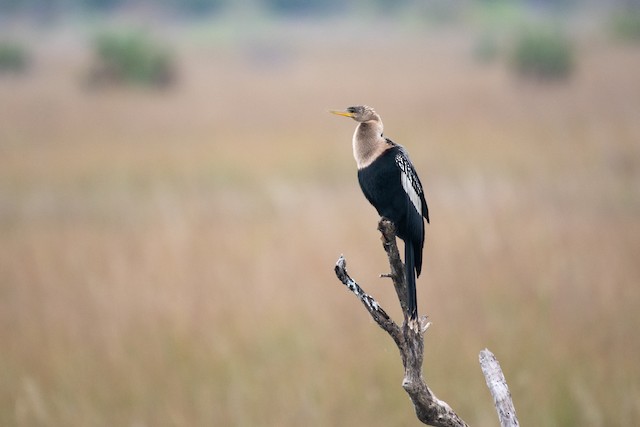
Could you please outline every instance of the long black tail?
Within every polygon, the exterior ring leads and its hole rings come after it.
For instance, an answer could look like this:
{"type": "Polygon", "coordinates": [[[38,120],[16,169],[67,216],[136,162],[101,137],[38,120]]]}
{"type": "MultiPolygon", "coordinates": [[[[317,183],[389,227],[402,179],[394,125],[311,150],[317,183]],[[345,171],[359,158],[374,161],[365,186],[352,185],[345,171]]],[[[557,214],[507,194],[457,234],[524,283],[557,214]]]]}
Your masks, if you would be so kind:
{"type": "Polygon", "coordinates": [[[412,242],[408,241],[405,241],[405,262],[407,285],[407,295],[409,315],[410,319],[414,320],[417,319],[417,302],[416,279],[414,248],[412,242]]]}

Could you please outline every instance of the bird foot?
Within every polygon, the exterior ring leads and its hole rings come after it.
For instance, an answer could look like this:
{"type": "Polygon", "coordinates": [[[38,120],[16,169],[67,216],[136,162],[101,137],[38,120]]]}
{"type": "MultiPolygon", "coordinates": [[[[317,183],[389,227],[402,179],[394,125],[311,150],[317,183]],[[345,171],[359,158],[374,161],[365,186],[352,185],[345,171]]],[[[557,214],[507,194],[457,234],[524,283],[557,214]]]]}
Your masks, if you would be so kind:
{"type": "Polygon", "coordinates": [[[423,335],[431,325],[431,322],[427,320],[429,318],[426,316],[421,316],[416,319],[408,319],[408,326],[410,330],[419,333],[423,335]]]}
{"type": "Polygon", "coordinates": [[[380,278],[393,278],[393,274],[392,273],[388,273],[384,274],[384,273],[379,275],[380,278]]]}
{"type": "Polygon", "coordinates": [[[428,322],[428,316],[424,315],[426,316],[420,316],[419,320],[420,330],[421,334],[424,334],[431,325],[432,324],[429,320],[428,322]]]}

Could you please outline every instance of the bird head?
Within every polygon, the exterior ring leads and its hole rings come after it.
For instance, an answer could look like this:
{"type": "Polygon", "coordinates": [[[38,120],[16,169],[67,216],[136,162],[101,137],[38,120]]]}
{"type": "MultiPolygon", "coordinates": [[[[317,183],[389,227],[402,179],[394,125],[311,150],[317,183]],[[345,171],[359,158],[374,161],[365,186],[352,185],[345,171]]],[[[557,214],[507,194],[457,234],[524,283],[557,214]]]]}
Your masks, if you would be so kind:
{"type": "Polygon", "coordinates": [[[342,111],[331,110],[330,112],[334,114],[352,118],[356,121],[361,123],[374,120],[380,120],[378,115],[373,108],[365,105],[360,105],[356,106],[348,107],[346,110],[342,111]]]}

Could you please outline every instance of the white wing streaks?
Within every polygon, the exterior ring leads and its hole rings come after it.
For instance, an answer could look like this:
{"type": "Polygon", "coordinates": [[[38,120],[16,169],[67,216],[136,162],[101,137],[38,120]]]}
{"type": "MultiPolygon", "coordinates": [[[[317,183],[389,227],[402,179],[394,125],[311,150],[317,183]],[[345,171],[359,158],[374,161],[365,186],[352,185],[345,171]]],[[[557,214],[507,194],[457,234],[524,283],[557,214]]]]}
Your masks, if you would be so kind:
{"type": "Polygon", "coordinates": [[[401,171],[401,181],[404,190],[409,197],[412,203],[416,209],[418,214],[421,215],[422,211],[422,203],[420,195],[422,193],[422,189],[419,182],[418,182],[412,167],[408,159],[401,154],[397,154],[395,158],[396,163],[401,171]]]}

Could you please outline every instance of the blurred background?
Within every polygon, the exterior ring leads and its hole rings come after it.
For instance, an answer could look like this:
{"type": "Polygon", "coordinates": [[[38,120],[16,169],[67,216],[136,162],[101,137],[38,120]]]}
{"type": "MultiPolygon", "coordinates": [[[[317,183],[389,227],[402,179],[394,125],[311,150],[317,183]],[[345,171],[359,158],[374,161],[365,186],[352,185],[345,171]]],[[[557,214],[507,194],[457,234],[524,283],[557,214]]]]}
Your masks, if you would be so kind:
{"type": "Polygon", "coordinates": [[[488,346],[502,363],[523,426],[640,426],[640,92],[640,5],[639,1],[535,0],[352,0],[0,0],[0,426],[237,426],[418,425],[411,403],[401,386],[403,372],[396,347],[334,276],[333,265],[345,253],[351,275],[398,320],[400,312],[391,283],[377,277],[389,269],[376,230],[378,218],[359,191],[350,140],[356,123],[326,112],[356,104],[370,104],[384,117],[386,135],[407,147],[424,184],[431,213],[419,290],[419,308],[433,323],[425,338],[425,377],[434,391],[472,425],[497,425],[495,412],[477,361],[479,351],[488,346]]]}

